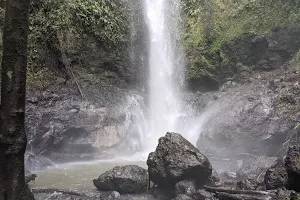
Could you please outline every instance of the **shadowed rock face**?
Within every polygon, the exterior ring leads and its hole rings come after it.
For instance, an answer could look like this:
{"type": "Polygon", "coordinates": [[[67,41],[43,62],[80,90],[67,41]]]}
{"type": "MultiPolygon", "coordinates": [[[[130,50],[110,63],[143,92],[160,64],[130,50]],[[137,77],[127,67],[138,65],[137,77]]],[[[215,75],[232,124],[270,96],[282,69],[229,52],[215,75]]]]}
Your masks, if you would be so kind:
{"type": "MultiPolygon", "coordinates": [[[[131,108],[135,109],[135,105],[130,104],[136,101],[142,105],[143,103],[143,98],[135,93],[131,93],[127,90],[123,90],[110,87],[103,88],[99,87],[96,93],[84,99],[79,96],[76,88],[64,85],[50,87],[46,91],[29,90],[27,95],[26,118],[26,131],[29,143],[28,148],[35,154],[44,156],[58,162],[64,162],[97,159],[102,158],[103,150],[111,147],[119,143],[130,134],[131,134],[135,124],[135,111],[130,110],[131,108]],[[94,153],[98,153],[98,157],[96,159],[94,153]]],[[[128,145],[121,150],[124,152],[132,146],[128,145]]]]}
{"type": "Polygon", "coordinates": [[[195,180],[198,184],[205,183],[209,178],[212,173],[212,167],[208,159],[195,147],[178,133],[167,133],[166,136],[159,139],[159,143],[157,147],[155,152],[150,153],[147,161],[148,169],[150,180],[161,187],[173,187],[178,182],[182,180],[195,180]]]}
{"type": "Polygon", "coordinates": [[[288,175],[286,170],[285,165],[283,160],[279,160],[277,163],[268,169],[265,175],[264,181],[266,185],[266,189],[269,190],[280,188],[287,188],[288,186],[288,175]]]}
{"type": "Polygon", "coordinates": [[[299,80],[300,76],[299,63],[298,59],[291,60],[295,54],[300,50],[300,28],[278,28],[267,35],[262,37],[258,36],[247,36],[239,38],[226,44],[222,47],[222,51],[228,59],[228,64],[236,70],[232,79],[221,86],[220,91],[194,94],[195,96],[193,103],[198,111],[200,107],[206,107],[207,112],[204,111],[204,115],[214,110],[216,110],[206,118],[206,122],[202,127],[199,140],[197,146],[201,151],[207,153],[232,155],[238,152],[244,152],[259,155],[276,156],[277,152],[293,131],[293,129],[299,121],[300,112],[299,108],[300,96],[299,80]]]}
{"type": "Polygon", "coordinates": [[[256,155],[276,156],[282,148],[282,144],[298,130],[294,130],[299,120],[297,119],[300,114],[299,106],[296,106],[300,103],[299,92],[299,80],[300,76],[298,64],[294,61],[280,69],[270,72],[263,72],[252,75],[245,84],[237,84],[236,86],[225,91],[211,93],[199,94],[195,104],[206,105],[204,114],[214,111],[206,118],[206,122],[202,127],[197,145],[202,152],[211,153],[227,156],[234,156],[240,153],[250,153],[256,155]],[[206,104],[203,103],[203,99],[209,99],[206,104]],[[215,95],[215,99],[210,97],[215,95]]]}
{"type": "Polygon", "coordinates": [[[287,171],[288,177],[288,179],[289,189],[296,190],[294,191],[300,192],[300,147],[298,146],[294,146],[290,148],[289,148],[285,161],[285,166],[287,171]]]}
{"type": "Polygon", "coordinates": [[[104,174],[100,175],[98,179],[94,179],[93,182],[95,186],[96,186],[98,190],[103,191],[115,190],[121,193],[137,193],[145,191],[147,187],[148,183],[148,179],[147,170],[144,169],[138,166],[132,165],[127,165],[129,166],[116,167],[111,170],[104,173],[104,174]]]}
{"type": "MultiPolygon", "coordinates": [[[[204,49],[203,54],[203,58],[199,57],[194,58],[200,63],[195,62],[193,59],[188,61],[188,66],[197,66],[198,68],[191,67],[192,70],[187,72],[192,75],[187,81],[190,90],[195,91],[207,92],[208,91],[220,89],[222,84],[229,80],[240,81],[242,82],[250,76],[252,72],[259,73],[262,71],[271,71],[279,68],[296,53],[300,50],[300,28],[280,28],[278,27],[267,34],[259,35],[245,33],[240,35],[234,39],[223,44],[222,45],[220,50],[213,56],[209,51],[204,49]]],[[[195,53],[196,50],[190,50],[195,53]]]]}
{"type": "MultiPolygon", "coordinates": [[[[289,59],[299,50],[300,46],[300,35],[299,37],[300,29],[298,28],[280,28],[273,31],[265,36],[247,36],[240,38],[226,44],[222,47],[223,52],[229,59],[230,64],[234,64],[241,63],[243,67],[256,70],[272,70],[277,69],[282,66],[283,63],[289,59]]],[[[239,64],[236,70],[244,70],[239,68],[239,64]]]]}
{"type": "Polygon", "coordinates": [[[278,162],[274,165],[268,169],[265,175],[264,181],[266,185],[266,189],[273,190],[271,189],[285,188],[291,190],[293,190],[299,192],[300,190],[300,170],[299,172],[300,166],[300,147],[298,146],[291,146],[288,151],[285,160],[278,160],[278,162]]]}
{"type": "Polygon", "coordinates": [[[218,153],[224,153],[227,151],[234,154],[244,152],[264,155],[267,150],[270,156],[274,156],[274,152],[276,148],[272,149],[267,147],[275,146],[277,141],[281,142],[285,139],[286,135],[290,129],[291,123],[286,121],[286,119],[277,117],[275,108],[273,104],[275,95],[273,91],[269,89],[267,83],[265,85],[253,82],[234,88],[227,92],[223,92],[219,93],[219,99],[211,106],[220,108],[211,117],[209,121],[205,124],[197,144],[198,148],[202,150],[207,149],[210,151],[218,151],[218,153]]]}

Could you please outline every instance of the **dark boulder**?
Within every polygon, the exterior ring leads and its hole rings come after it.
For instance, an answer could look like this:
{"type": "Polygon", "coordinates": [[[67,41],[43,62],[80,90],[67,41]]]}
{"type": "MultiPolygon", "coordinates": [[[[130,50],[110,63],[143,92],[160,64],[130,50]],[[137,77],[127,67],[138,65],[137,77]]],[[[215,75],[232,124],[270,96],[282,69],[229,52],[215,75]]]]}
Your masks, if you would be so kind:
{"type": "Polygon", "coordinates": [[[300,198],[300,194],[293,191],[294,192],[291,192],[290,196],[290,200],[299,200],[300,198]]]}
{"type": "Polygon", "coordinates": [[[297,197],[297,193],[296,195],[295,191],[289,190],[287,190],[283,188],[284,189],[280,189],[276,190],[275,196],[271,199],[274,200],[298,200],[294,198],[297,197]]]}
{"type": "Polygon", "coordinates": [[[177,196],[181,194],[184,194],[190,196],[194,193],[196,192],[196,185],[194,181],[190,181],[185,180],[178,182],[175,186],[175,195],[177,196]]]}
{"type": "Polygon", "coordinates": [[[199,184],[203,184],[207,182],[212,173],[212,167],[209,160],[195,147],[178,133],[167,133],[166,136],[159,139],[159,143],[157,147],[155,152],[150,153],[147,161],[149,176],[151,181],[152,181],[157,185],[163,187],[173,187],[177,183],[183,180],[195,180],[199,184]]]}
{"type": "Polygon", "coordinates": [[[287,155],[285,161],[285,166],[287,171],[288,177],[288,179],[289,189],[294,190],[298,192],[300,192],[300,146],[292,146],[294,147],[290,147],[287,153],[287,155]]]}
{"type": "Polygon", "coordinates": [[[269,168],[266,173],[265,176],[264,182],[266,186],[266,189],[272,190],[273,189],[284,188],[298,192],[300,191],[300,147],[298,146],[293,146],[288,149],[287,155],[284,161],[283,160],[279,160],[276,164],[269,168]]]}
{"type": "Polygon", "coordinates": [[[267,171],[264,178],[264,182],[267,190],[271,190],[279,188],[287,188],[288,186],[288,175],[283,160],[278,160],[278,162],[267,170],[267,171]]]}
{"type": "Polygon", "coordinates": [[[130,165],[126,166],[118,166],[109,171],[105,172],[104,174],[100,175],[98,179],[94,179],[93,182],[97,189],[101,191],[104,191],[115,190],[121,193],[138,193],[146,190],[148,184],[147,171],[147,170],[135,165],[130,165]]]}

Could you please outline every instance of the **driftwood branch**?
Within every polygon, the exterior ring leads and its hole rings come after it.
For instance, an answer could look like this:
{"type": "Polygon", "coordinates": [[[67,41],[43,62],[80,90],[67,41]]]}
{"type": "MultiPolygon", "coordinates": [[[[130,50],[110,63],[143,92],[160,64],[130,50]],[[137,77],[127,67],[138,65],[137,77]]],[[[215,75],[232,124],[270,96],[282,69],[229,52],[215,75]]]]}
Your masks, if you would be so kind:
{"type": "Polygon", "coordinates": [[[211,187],[209,186],[204,186],[205,190],[206,190],[213,193],[221,193],[234,194],[238,194],[255,195],[261,195],[270,196],[274,196],[274,194],[270,192],[263,191],[249,190],[234,190],[222,188],[211,187]]]}
{"type": "Polygon", "coordinates": [[[82,200],[98,200],[103,198],[99,197],[92,197],[88,196],[85,194],[72,191],[56,189],[50,188],[51,189],[41,188],[34,188],[36,189],[31,189],[32,192],[36,194],[42,193],[47,194],[53,194],[58,193],[56,194],[66,195],[72,197],[74,197],[74,199],[78,199],[78,198],[82,200]]]}
{"type": "Polygon", "coordinates": [[[49,188],[51,189],[43,188],[38,188],[34,189],[31,189],[33,193],[45,193],[50,194],[55,193],[59,193],[67,195],[79,196],[88,197],[88,196],[82,193],[75,192],[73,191],[64,190],[49,188]]]}
{"type": "Polygon", "coordinates": [[[216,195],[217,198],[224,200],[268,200],[272,198],[269,196],[259,196],[243,194],[230,194],[221,192],[217,192],[216,195]]]}

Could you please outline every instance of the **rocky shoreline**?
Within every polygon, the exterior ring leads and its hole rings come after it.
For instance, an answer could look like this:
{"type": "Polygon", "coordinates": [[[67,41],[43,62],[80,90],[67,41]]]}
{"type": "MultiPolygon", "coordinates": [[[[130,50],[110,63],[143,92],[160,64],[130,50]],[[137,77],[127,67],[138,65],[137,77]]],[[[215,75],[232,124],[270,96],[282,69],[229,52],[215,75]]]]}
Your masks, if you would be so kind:
{"type": "Polygon", "coordinates": [[[136,165],[118,166],[102,174],[97,178],[93,180],[94,185],[100,192],[101,196],[96,196],[92,197],[80,193],[69,191],[50,189],[32,189],[39,200],[39,194],[52,194],[48,199],[69,199],[78,200],[107,199],[124,199],[128,200],[141,199],[150,200],[154,199],[161,200],[238,200],[268,200],[266,199],[278,200],[285,199],[296,200],[300,198],[300,186],[300,170],[300,146],[292,146],[290,147],[285,158],[258,157],[254,159],[249,159],[247,163],[242,164],[237,171],[227,171],[215,170],[213,163],[195,147],[178,133],[167,133],[165,137],[160,138],[155,152],[150,153],[147,161],[148,171],[136,165]]]}

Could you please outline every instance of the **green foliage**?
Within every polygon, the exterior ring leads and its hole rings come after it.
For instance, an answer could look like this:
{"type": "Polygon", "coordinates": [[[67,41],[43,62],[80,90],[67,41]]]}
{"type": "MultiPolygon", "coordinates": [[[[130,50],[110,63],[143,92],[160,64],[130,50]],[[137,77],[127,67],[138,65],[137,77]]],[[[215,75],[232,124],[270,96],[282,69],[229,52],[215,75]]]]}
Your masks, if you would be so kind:
{"type": "Polygon", "coordinates": [[[183,6],[187,19],[188,29],[186,33],[187,42],[194,44],[205,44],[205,40],[203,32],[204,28],[203,27],[208,21],[208,17],[212,18],[212,33],[215,45],[237,38],[245,33],[251,33],[260,35],[268,33],[272,29],[276,27],[295,26],[299,24],[300,20],[300,2],[295,0],[290,1],[280,0],[246,0],[242,1],[230,0],[202,0],[197,2],[193,0],[185,0],[183,6]],[[211,16],[204,14],[207,12],[204,5],[210,2],[211,12],[211,16]]]}
{"type": "Polygon", "coordinates": [[[71,2],[69,5],[74,16],[74,21],[76,24],[78,23],[87,31],[99,37],[104,41],[108,41],[116,44],[120,41],[124,41],[129,32],[128,27],[128,21],[126,17],[125,11],[126,5],[121,2],[123,1],[99,0],[101,1],[89,0],[76,0],[71,2]]]}
{"type": "Polygon", "coordinates": [[[74,0],[46,0],[41,3],[32,5],[31,26],[32,33],[38,34],[39,38],[43,35],[48,35],[58,31],[65,31],[72,27],[75,29],[80,36],[88,34],[92,34],[96,36],[101,40],[111,44],[115,44],[121,41],[125,41],[128,34],[128,21],[125,13],[126,9],[126,5],[116,0],[74,0]]]}
{"type": "MultiPolygon", "coordinates": [[[[292,27],[299,26],[300,22],[300,2],[296,0],[287,1],[285,0],[245,0],[241,1],[233,0],[182,0],[183,13],[186,21],[185,32],[183,36],[183,45],[186,50],[189,63],[188,63],[190,74],[197,74],[197,76],[210,74],[207,69],[211,72],[212,78],[222,79],[216,72],[220,74],[221,67],[228,61],[222,54],[222,45],[235,39],[243,37],[247,34],[256,35],[264,35],[268,33],[273,29],[279,27],[292,27]],[[195,68],[194,63],[203,63],[195,68]],[[203,62],[204,58],[207,61],[203,62]]],[[[189,75],[190,79],[195,77],[189,75]]]]}
{"type": "Polygon", "coordinates": [[[188,73],[188,77],[191,79],[197,79],[203,77],[214,77],[213,72],[213,65],[203,56],[201,56],[201,58],[191,62],[192,63],[189,69],[188,73]]]}
{"type": "MultiPolygon", "coordinates": [[[[129,35],[129,22],[127,14],[129,9],[125,1],[113,0],[33,0],[31,7],[29,45],[29,82],[36,82],[45,78],[45,73],[50,70],[45,69],[47,63],[45,60],[59,60],[59,54],[63,52],[70,57],[73,55],[78,55],[87,47],[100,51],[99,48],[111,51],[111,57],[117,57],[121,55],[121,51],[127,46],[129,35]]],[[[53,65],[59,67],[56,61],[53,65]]],[[[54,71],[58,69],[49,69],[54,71]]]]}

